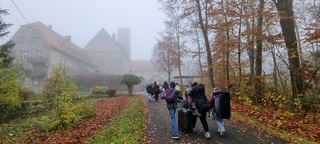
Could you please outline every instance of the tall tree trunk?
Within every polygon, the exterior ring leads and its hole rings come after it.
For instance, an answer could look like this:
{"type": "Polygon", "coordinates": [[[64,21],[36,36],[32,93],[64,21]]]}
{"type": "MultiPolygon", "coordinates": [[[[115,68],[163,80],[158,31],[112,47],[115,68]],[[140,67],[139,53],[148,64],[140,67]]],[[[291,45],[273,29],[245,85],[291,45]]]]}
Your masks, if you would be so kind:
{"type": "Polygon", "coordinates": [[[302,78],[300,74],[299,75],[298,70],[300,67],[300,63],[298,49],[297,50],[296,35],[294,29],[293,9],[292,0],[273,0],[276,5],[280,18],[280,23],[288,53],[288,57],[290,66],[289,66],[291,81],[292,91],[293,95],[293,99],[298,97],[299,94],[303,94],[303,87],[302,78]]]}
{"type": "Polygon", "coordinates": [[[295,19],[294,24],[297,37],[297,42],[298,46],[297,44],[298,48],[300,60],[300,63],[303,63],[304,61],[303,55],[302,52],[301,41],[300,36],[299,29],[297,25],[296,21],[295,19]]]}
{"type": "Polygon", "coordinates": [[[274,44],[272,44],[271,51],[272,52],[273,64],[274,68],[273,69],[273,73],[274,85],[275,93],[278,94],[278,85],[277,80],[278,82],[277,75],[277,62],[275,52],[274,44]]]}
{"type": "MultiPolygon", "coordinates": [[[[254,47],[254,41],[253,43],[254,38],[254,34],[251,34],[251,38],[250,35],[247,35],[247,43],[248,43],[247,45],[249,61],[250,65],[250,69],[249,82],[252,83],[254,74],[254,50],[255,52],[254,47]]],[[[251,31],[253,30],[255,21],[254,20],[254,11],[252,11],[252,20],[251,25],[250,27],[249,17],[245,17],[246,29],[247,31],[251,31]]],[[[248,8],[249,7],[248,5],[250,4],[250,8],[253,9],[252,5],[251,4],[253,2],[247,2],[245,6],[244,4],[244,9],[245,15],[249,15],[248,8]]]]}
{"type": "Polygon", "coordinates": [[[180,53],[181,49],[180,44],[180,35],[179,26],[178,28],[177,38],[178,48],[178,69],[179,71],[180,83],[178,84],[182,85],[182,78],[181,75],[182,77],[181,72],[181,57],[180,53]]]}
{"type": "Polygon", "coordinates": [[[263,20],[264,2],[265,4],[264,0],[260,0],[258,12],[258,22],[256,30],[256,63],[255,67],[256,73],[255,71],[256,78],[254,79],[255,97],[255,102],[257,105],[258,101],[262,95],[263,88],[262,83],[262,50],[263,30],[262,26],[263,20]]]}
{"type": "Polygon", "coordinates": [[[242,20],[243,10],[244,0],[242,0],[241,6],[240,9],[240,17],[239,22],[238,37],[238,65],[239,79],[238,86],[240,90],[242,80],[242,76],[241,61],[241,34],[242,24],[242,20]]]}
{"type": "Polygon", "coordinates": [[[207,32],[204,25],[202,17],[200,2],[199,0],[196,0],[198,12],[199,19],[199,23],[201,27],[202,32],[204,37],[206,49],[207,55],[208,66],[209,80],[209,84],[212,89],[214,86],[213,68],[212,65],[212,56],[209,42],[207,32]]]}
{"type": "MultiPolygon", "coordinates": [[[[230,91],[230,59],[229,61],[230,54],[229,41],[230,43],[229,29],[226,30],[227,41],[224,43],[228,44],[226,46],[226,67],[227,81],[228,91],[230,91]]],[[[225,23],[228,23],[228,18],[226,12],[225,13],[226,8],[224,6],[224,0],[221,0],[221,6],[224,12],[224,15],[225,23]]],[[[226,6],[228,5],[227,3],[226,6]]]]}
{"type": "Polygon", "coordinates": [[[201,56],[201,49],[199,37],[198,30],[196,29],[197,42],[198,48],[198,58],[200,71],[200,75],[204,74],[203,73],[202,69],[201,56]]]}
{"type": "Polygon", "coordinates": [[[264,0],[260,0],[258,14],[258,20],[257,31],[256,42],[257,46],[256,55],[256,76],[261,76],[262,72],[262,41],[263,37],[262,34],[263,30],[262,28],[263,18],[264,2],[265,4],[264,0]]]}

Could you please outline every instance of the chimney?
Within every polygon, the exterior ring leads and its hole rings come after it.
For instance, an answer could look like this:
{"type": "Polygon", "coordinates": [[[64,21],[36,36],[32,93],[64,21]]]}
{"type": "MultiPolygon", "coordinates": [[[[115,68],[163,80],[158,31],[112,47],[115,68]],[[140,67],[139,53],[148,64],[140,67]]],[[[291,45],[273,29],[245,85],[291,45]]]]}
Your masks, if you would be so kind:
{"type": "Polygon", "coordinates": [[[49,29],[52,30],[52,25],[49,25],[49,29]]]}
{"type": "Polygon", "coordinates": [[[116,34],[114,33],[112,33],[112,37],[115,42],[116,40],[116,34]]]}
{"type": "Polygon", "coordinates": [[[65,40],[68,42],[71,42],[71,36],[65,36],[65,40]]]}

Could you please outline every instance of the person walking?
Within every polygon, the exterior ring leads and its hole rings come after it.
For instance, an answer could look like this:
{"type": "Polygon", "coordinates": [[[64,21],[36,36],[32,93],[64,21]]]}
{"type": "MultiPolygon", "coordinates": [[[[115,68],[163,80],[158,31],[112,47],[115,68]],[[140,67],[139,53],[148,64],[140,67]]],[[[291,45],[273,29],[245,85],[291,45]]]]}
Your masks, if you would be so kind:
{"type": "Polygon", "coordinates": [[[169,85],[167,81],[164,81],[163,86],[163,87],[165,91],[169,89],[169,85]]]}
{"type": "Polygon", "coordinates": [[[190,119],[191,119],[192,124],[194,132],[197,119],[199,116],[202,125],[205,132],[204,136],[208,139],[210,138],[210,134],[208,124],[206,118],[206,114],[209,110],[210,109],[210,105],[206,96],[205,95],[205,88],[203,84],[199,84],[196,82],[195,81],[192,85],[191,89],[187,92],[189,109],[190,107],[194,112],[190,119]]]}
{"type": "Polygon", "coordinates": [[[170,86],[168,90],[167,89],[166,98],[167,107],[169,111],[171,122],[171,126],[173,130],[173,133],[172,138],[175,139],[179,139],[179,135],[177,122],[176,115],[176,110],[178,106],[177,102],[179,101],[176,99],[184,99],[180,96],[182,95],[176,95],[175,92],[175,86],[176,86],[174,82],[170,82],[170,86]],[[170,99],[169,101],[169,97],[173,95],[174,97],[174,99],[172,100],[170,99]]]}
{"type": "Polygon", "coordinates": [[[152,96],[154,95],[153,84],[154,83],[151,83],[146,86],[146,90],[148,95],[148,99],[150,103],[152,100],[152,96]]]}
{"type": "Polygon", "coordinates": [[[176,92],[180,94],[178,95],[182,95],[181,89],[179,83],[177,82],[174,84],[176,85],[175,88],[176,92]]]}
{"type": "Polygon", "coordinates": [[[218,131],[221,137],[223,137],[225,135],[225,131],[224,120],[216,115],[215,100],[216,96],[217,96],[223,93],[219,88],[214,88],[214,93],[213,91],[210,103],[210,107],[213,111],[213,117],[215,118],[213,118],[216,122],[218,128],[217,132],[218,131]]]}

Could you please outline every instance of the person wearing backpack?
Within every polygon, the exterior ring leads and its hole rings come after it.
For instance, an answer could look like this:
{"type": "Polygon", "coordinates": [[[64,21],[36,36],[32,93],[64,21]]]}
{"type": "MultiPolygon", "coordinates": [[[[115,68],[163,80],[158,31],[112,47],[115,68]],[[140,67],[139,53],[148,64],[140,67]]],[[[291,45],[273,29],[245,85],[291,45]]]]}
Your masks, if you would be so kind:
{"type": "Polygon", "coordinates": [[[146,89],[148,96],[149,103],[152,99],[153,94],[154,96],[154,89],[152,87],[153,83],[148,84],[146,87],[146,89]]]}
{"type": "Polygon", "coordinates": [[[197,117],[199,117],[205,132],[204,136],[208,139],[210,138],[210,136],[208,124],[206,118],[206,114],[210,109],[210,105],[206,96],[205,95],[205,88],[203,84],[199,84],[196,82],[195,81],[192,85],[191,89],[189,90],[187,94],[188,96],[188,104],[190,109],[194,110],[194,114],[191,118],[193,128],[195,128],[197,117]]]}
{"type": "Polygon", "coordinates": [[[175,139],[179,139],[179,135],[177,122],[176,117],[176,110],[178,106],[177,102],[179,101],[176,99],[184,99],[180,96],[182,95],[177,95],[175,90],[175,86],[176,86],[174,82],[170,82],[170,86],[168,90],[166,92],[166,99],[167,107],[169,111],[171,122],[171,126],[173,130],[173,133],[172,138],[175,139]]]}
{"type": "MultiPolygon", "coordinates": [[[[220,135],[220,137],[224,137],[225,135],[225,128],[223,119],[226,118],[230,118],[230,114],[232,114],[227,112],[230,112],[230,105],[226,105],[229,107],[222,107],[221,104],[215,105],[217,104],[215,103],[220,103],[216,100],[217,98],[218,97],[225,97],[226,99],[230,99],[229,93],[227,92],[222,92],[219,88],[215,88],[213,93],[212,94],[210,102],[210,107],[212,110],[212,119],[216,121],[216,123],[218,128],[217,132],[218,131],[220,135]],[[218,113],[217,106],[220,105],[221,109],[225,110],[223,111],[228,113],[229,114],[222,115],[218,113]]],[[[222,98],[218,98],[220,99],[222,98]]],[[[224,103],[226,103],[225,101],[224,103]]],[[[220,111],[221,114],[221,110],[220,111]]]]}

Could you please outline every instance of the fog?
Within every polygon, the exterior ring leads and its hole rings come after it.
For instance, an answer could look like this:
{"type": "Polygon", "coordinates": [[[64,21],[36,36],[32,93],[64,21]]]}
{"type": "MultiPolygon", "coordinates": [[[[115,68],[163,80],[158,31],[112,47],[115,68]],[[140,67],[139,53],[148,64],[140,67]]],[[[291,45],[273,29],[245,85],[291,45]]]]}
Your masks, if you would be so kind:
{"type": "Polygon", "coordinates": [[[164,26],[162,21],[164,17],[160,10],[156,0],[96,0],[92,1],[66,0],[56,0],[52,1],[36,0],[4,0],[0,2],[0,7],[7,10],[11,14],[3,17],[4,22],[12,24],[14,25],[7,29],[11,32],[8,36],[1,40],[1,44],[5,42],[21,27],[19,26],[39,21],[46,25],[52,25],[52,29],[61,35],[70,35],[72,38],[72,42],[82,48],[103,28],[111,35],[117,32],[117,27],[126,27],[130,28],[131,34],[131,60],[146,60],[151,59],[151,51],[156,41],[155,39],[164,26]]]}

